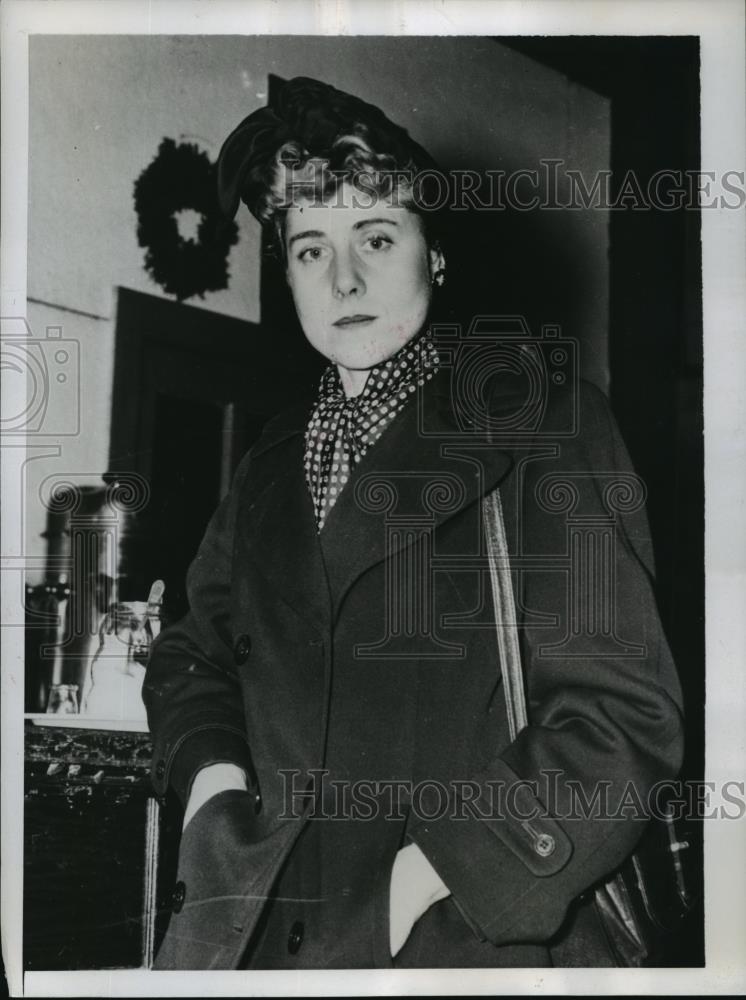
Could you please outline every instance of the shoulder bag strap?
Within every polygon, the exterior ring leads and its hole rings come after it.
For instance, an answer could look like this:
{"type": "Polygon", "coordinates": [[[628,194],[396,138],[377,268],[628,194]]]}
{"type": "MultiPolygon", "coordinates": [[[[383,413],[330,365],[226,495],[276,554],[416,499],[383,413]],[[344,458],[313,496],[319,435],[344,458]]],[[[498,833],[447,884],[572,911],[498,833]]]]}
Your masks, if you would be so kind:
{"type": "Polygon", "coordinates": [[[489,565],[499,654],[511,741],[528,723],[524,681],[517,631],[517,620],[507,544],[499,489],[495,488],[482,499],[482,513],[489,565]]]}

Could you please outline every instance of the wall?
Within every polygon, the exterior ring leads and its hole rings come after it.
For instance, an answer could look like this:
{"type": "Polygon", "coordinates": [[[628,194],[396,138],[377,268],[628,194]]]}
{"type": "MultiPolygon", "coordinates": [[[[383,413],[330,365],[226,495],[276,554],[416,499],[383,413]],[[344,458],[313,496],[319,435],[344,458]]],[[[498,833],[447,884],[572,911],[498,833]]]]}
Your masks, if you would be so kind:
{"type": "MultiPolygon", "coordinates": [[[[114,339],[115,290],[118,285],[162,295],[143,269],[143,251],[137,244],[132,185],[165,136],[195,142],[214,159],[225,136],[243,116],[266,102],[267,76],[312,75],[377,103],[449,168],[535,169],[542,157],[561,158],[585,175],[609,165],[608,101],[491,39],[471,38],[67,36],[30,37],[29,216],[28,318],[35,336],[43,337],[47,326],[62,326],[64,336],[80,341],[81,434],[62,439],[59,457],[37,459],[28,466],[27,550],[31,555],[43,554],[44,510],[36,496],[43,478],[55,474],[99,476],[107,468],[114,339]]],[[[607,223],[606,212],[543,213],[534,254],[526,255],[527,272],[540,260],[547,275],[554,261],[570,258],[579,283],[574,290],[570,333],[586,344],[583,372],[604,388],[607,382],[606,337],[608,324],[607,223]]],[[[231,288],[192,303],[225,314],[259,321],[259,229],[242,210],[240,240],[230,253],[231,288]]],[[[499,275],[495,285],[495,312],[511,289],[500,287],[499,275]]],[[[500,215],[495,215],[495,240],[500,240],[500,215]]],[[[556,313],[540,317],[549,323],[560,318],[556,313]]]]}

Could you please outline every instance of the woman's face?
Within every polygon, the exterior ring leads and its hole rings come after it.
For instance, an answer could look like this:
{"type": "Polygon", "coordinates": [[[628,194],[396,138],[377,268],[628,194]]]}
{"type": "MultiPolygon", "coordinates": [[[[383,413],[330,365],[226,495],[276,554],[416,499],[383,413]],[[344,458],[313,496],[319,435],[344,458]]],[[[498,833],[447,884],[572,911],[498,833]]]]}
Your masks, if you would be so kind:
{"type": "Polygon", "coordinates": [[[349,395],[362,390],[367,370],[390,357],[423,327],[432,294],[432,272],[442,265],[442,254],[427,247],[420,217],[388,198],[369,205],[370,198],[345,183],[328,203],[302,202],[288,210],[285,227],[288,280],[300,321],[307,339],[317,350],[338,366],[349,395]]]}

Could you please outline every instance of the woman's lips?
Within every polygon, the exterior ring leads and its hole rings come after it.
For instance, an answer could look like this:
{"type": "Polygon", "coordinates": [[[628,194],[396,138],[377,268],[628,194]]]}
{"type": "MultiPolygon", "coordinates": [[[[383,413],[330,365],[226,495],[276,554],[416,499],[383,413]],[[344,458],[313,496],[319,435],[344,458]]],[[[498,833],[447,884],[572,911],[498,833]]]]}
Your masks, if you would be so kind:
{"type": "Polygon", "coordinates": [[[342,317],[333,323],[334,326],[339,327],[359,326],[368,324],[374,321],[377,317],[365,314],[354,314],[354,315],[342,317]]]}

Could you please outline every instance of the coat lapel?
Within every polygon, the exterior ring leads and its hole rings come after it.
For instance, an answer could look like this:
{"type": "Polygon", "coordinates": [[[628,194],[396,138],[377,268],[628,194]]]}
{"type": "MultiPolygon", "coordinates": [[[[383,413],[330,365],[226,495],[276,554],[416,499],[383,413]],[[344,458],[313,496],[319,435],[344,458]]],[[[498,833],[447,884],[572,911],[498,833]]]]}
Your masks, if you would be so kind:
{"type": "Polygon", "coordinates": [[[328,628],[330,617],[329,589],[310,496],[304,474],[304,433],[308,415],[308,408],[299,409],[273,422],[254,450],[249,490],[242,512],[242,530],[252,568],[260,573],[291,607],[322,633],[328,628]]]}
{"type": "MultiPolygon", "coordinates": [[[[425,531],[431,532],[496,486],[512,467],[511,453],[488,441],[484,434],[460,425],[453,408],[450,373],[443,369],[401,412],[361,461],[329,514],[319,537],[303,466],[308,407],[301,407],[272,422],[253,452],[251,484],[242,515],[243,532],[249,548],[252,565],[296,611],[322,633],[332,624],[349,588],[363,572],[411,544],[425,531]]],[[[515,404],[505,395],[506,406],[515,404]]]]}
{"type": "Polygon", "coordinates": [[[363,458],[327,518],[320,537],[332,601],[332,614],[334,619],[349,588],[364,571],[411,544],[425,531],[430,532],[485,494],[505,476],[512,464],[512,457],[469,428],[460,427],[453,410],[449,370],[442,370],[398,416],[363,458]]]}

